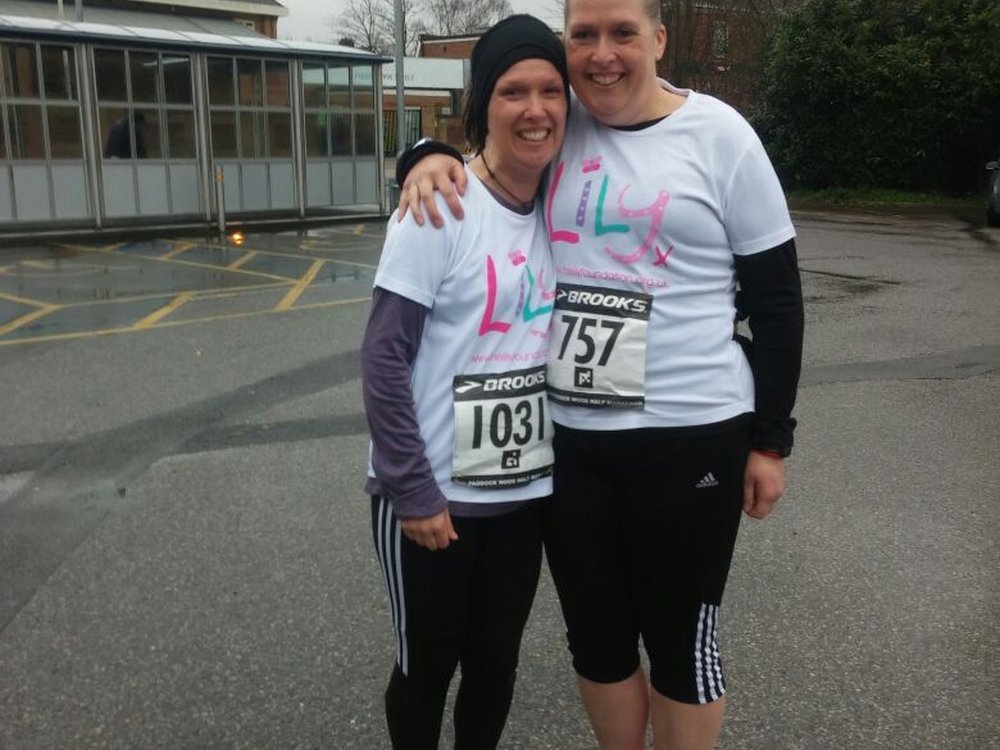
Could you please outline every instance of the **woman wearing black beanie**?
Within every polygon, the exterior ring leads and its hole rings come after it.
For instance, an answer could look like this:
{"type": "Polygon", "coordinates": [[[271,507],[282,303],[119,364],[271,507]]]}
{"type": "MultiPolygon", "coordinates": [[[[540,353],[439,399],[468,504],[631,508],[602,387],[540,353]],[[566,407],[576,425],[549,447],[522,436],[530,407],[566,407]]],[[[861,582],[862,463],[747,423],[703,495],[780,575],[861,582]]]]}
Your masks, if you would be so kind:
{"type": "Polygon", "coordinates": [[[552,450],[545,377],[549,323],[554,307],[554,271],[541,209],[535,198],[546,167],[562,145],[568,108],[568,79],[562,46],[555,34],[537,19],[519,14],[500,22],[482,36],[473,54],[464,126],[476,155],[465,168],[470,186],[464,199],[465,222],[451,221],[442,231],[391,218],[376,279],[371,312],[362,347],[363,395],[372,438],[369,479],[374,537],[391,604],[398,656],[386,692],[386,716],[394,749],[434,750],[438,744],[445,700],[455,669],[462,666],[454,714],[455,749],[492,750],[499,741],[512,700],[521,637],[534,597],[541,565],[541,507],[551,493],[552,450]]]}

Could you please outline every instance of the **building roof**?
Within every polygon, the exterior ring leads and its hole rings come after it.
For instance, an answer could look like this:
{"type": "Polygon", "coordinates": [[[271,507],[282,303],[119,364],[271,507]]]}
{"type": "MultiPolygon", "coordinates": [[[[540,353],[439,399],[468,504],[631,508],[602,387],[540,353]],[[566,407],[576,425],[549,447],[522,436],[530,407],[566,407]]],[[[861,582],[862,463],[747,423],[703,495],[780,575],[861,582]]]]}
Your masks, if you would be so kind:
{"type": "MultiPolygon", "coordinates": [[[[370,52],[340,45],[274,39],[259,34],[236,21],[165,14],[137,13],[108,8],[94,9],[92,13],[85,12],[85,19],[94,16],[103,19],[79,22],[55,18],[43,18],[0,14],[0,39],[7,37],[40,37],[75,42],[108,42],[138,46],[215,49],[263,54],[270,53],[303,57],[335,57],[382,63],[391,59],[370,52]],[[142,20],[144,25],[132,24],[136,20],[142,20]],[[123,19],[119,12],[127,14],[123,19]]],[[[1,12],[11,0],[0,0],[1,12]]],[[[65,0],[69,5],[68,13],[73,13],[72,0],[65,0]]]]}
{"type": "MultiPolygon", "coordinates": [[[[128,6],[107,7],[87,4],[85,0],[83,7],[83,21],[106,24],[193,31],[202,31],[210,33],[234,33],[236,25],[244,25],[230,18],[203,14],[185,15],[169,12],[165,6],[135,2],[128,6]]],[[[57,2],[39,2],[35,0],[0,0],[0,15],[44,19],[75,20],[74,0],[63,0],[63,13],[60,19],[57,2]]],[[[256,33],[246,28],[243,33],[256,33]]]]}
{"type": "MultiPolygon", "coordinates": [[[[264,15],[279,17],[289,15],[288,9],[276,0],[131,0],[133,3],[209,10],[264,15]]],[[[63,0],[71,5],[73,0],[63,0]]]]}

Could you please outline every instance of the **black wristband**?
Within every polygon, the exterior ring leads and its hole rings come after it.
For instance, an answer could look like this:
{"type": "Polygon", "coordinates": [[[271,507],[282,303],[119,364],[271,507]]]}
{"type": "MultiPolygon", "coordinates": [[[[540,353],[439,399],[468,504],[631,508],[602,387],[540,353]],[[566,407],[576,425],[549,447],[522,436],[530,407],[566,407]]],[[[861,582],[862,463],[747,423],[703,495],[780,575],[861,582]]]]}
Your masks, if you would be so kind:
{"type": "Polygon", "coordinates": [[[440,153],[451,156],[460,162],[464,162],[462,155],[457,149],[447,144],[426,138],[419,141],[401,154],[397,159],[396,168],[396,186],[402,186],[411,168],[422,158],[430,154],[440,153]]]}

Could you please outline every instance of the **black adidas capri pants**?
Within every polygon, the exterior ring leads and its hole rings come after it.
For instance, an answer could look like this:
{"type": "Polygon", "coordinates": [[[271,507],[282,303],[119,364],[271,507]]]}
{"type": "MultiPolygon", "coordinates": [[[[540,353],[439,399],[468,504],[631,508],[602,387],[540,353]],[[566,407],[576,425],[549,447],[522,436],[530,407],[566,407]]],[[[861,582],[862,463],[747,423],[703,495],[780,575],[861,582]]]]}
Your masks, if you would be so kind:
{"type": "Polygon", "coordinates": [[[695,704],[714,702],[726,692],[717,640],[719,607],[729,570],[742,510],[743,477],[749,449],[749,420],[746,416],[704,428],[585,431],[555,426],[554,496],[544,509],[543,524],[546,557],[558,591],[576,673],[598,683],[618,682],[631,676],[639,666],[639,637],[649,657],[651,685],[662,695],[678,701],[695,704]]]}

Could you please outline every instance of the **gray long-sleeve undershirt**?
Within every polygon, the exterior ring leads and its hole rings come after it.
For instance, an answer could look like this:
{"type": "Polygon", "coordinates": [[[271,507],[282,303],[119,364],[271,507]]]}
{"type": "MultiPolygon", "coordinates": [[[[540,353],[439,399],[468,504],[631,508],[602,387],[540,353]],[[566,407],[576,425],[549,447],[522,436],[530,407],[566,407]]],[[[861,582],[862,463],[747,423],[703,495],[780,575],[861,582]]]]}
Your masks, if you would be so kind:
{"type": "Polygon", "coordinates": [[[420,433],[412,391],[412,370],[421,341],[426,318],[430,311],[419,303],[376,286],[361,349],[362,391],[372,442],[372,464],[376,477],[369,477],[364,490],[370,494],[384,496],[389,500],[396,515],[401,518],[430,517],[448,508],[451,515],[480,517],[500,515],[518,507],[527,501],[492,503],[449,502],[436,482],[420,433]]]}

